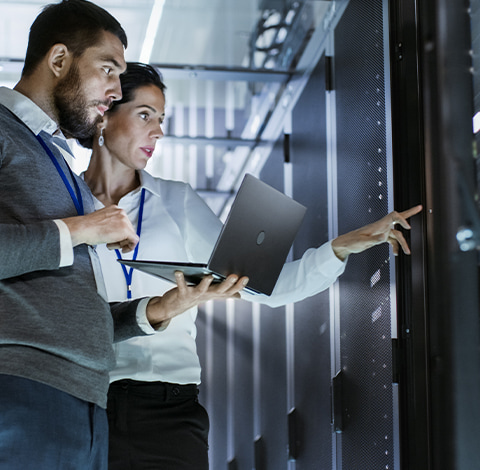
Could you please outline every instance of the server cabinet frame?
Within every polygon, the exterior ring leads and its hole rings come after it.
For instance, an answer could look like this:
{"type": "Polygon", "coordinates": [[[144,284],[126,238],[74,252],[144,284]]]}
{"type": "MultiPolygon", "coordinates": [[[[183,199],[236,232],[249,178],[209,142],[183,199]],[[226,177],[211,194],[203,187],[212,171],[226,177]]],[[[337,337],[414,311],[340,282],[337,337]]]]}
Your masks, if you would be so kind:
{"type": "Polygon", "coordinates": [[[476,249],[467,252],[460,249],[457,236],[466,227],[478,227],[478,213],[475,206],[474,162],[472,156],[472,115],[473,103],[471,71],[469,1],[392,0],[390,4],[392,32],[392,84],[393,130],[396,207],[406,207],[423,200],[425,205],[423,216],[414,221],[411,242],[415,255],[405,263],[399,263],[397,274],[399,311],[398,327],[401,334],[398,347],[401,408],[401,441],[402,467],[409,470],[478,468],[478,442],[480,415],[479,398],[480,386],[478,270],[476,249]]]}

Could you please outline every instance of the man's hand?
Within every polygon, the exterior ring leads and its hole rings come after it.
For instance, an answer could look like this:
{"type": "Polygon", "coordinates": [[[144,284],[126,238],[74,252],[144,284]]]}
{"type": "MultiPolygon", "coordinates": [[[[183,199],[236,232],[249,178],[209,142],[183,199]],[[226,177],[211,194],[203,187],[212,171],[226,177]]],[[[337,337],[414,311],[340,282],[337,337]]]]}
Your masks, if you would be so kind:
{"type": "Polygon", "coordinates": [[[410,254],[410,249],[402,233],[394,228],[395,224],[399,224],[406,229],[411,229],[407,219],[418,213],[422,210],[422,206],[419,205],[402,212],[392,212],[378,221],[338,237],[332,241],[332,248],[337,257],[343,261],[352,253],[359,253],[379,244],[386,242],[391,243],[394,255],[399,255],[400,246],[405,254],[410,254]]]}
{"type": "Polygon", "coordinates": [[[66,224],[70,231],[73,247],[83,243],[90,245],[95,245],[105,243],[109,249],[120,249],[125,253],[133,250],[138,243],[139,239],[125,211],[117,206],[113,205],[101,209],[87,215],[62,219],[66,224]]]}
{"type": "Polygon", "coordinates": [[[176,276],[177,286],[164,294],[162,297],[155,297],[151,299],[147,306],[147,317],[149,321],[154,328],[165,326],[165,322],[193,307],[210,300],[233,298],[240,298],[239,292],[245,287],[248,281],[248,277],[241,277],[240,279],[235,275],[230,275],[221,283],[212,284],[213,276],[207,276],[196,286],[187,286],[182,272],[176,271],[176,276]]]}

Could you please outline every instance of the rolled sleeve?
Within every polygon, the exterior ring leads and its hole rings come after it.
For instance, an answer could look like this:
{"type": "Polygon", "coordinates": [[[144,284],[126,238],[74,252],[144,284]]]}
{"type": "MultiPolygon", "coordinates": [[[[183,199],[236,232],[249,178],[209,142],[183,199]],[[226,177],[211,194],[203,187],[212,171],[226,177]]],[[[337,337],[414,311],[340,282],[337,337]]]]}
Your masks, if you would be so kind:
{"type": "Polygon", "coordinates": [[[66,224],[62,220],[56,219],[54,221],[59,229],[60,237],[60,263],[59,267],[72,266],[74,261],[73,246],[71,237],[70,232],[66,224]]]}
{"type": "Polygon", "coordinates": [[[136,317],[138,325],[142,330],[145,334],[150,335],[155,333],[166,329],[170,322],[169,320],[162,323],[162,326],[156,329],[153,328],[148,320],[146,311],[148,303],[151,298],[143,298],[139,303],[137,307],[136,317]]]}

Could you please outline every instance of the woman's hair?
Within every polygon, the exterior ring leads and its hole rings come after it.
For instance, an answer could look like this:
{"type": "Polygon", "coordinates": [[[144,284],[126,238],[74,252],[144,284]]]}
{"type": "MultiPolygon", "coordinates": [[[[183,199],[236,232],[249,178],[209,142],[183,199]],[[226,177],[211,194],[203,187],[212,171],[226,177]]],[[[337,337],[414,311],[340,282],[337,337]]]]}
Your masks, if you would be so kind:
{"type": "Polygon", "coordinates": [[[122,99],[113,102],[108,112],[114,112],[117,106],[132,101],[134,98],[134,94],[137,89],[149,85],[156,85],[165,95],[166,86],[163,81],[162,75],[153,67],[151,65],[137,62],[128,62],[126,70],[120,77],[122,93],[122,99]]]}
{"type": "MultiPolygon", "coordinates": [[[[162,92],[165,95],[166,86],[163,81],[162,74],[149,64],[134,62],[127,62],[126,71],[120,75],[122,94],[122,100],[114,101],[107,113],[113,113],[117,110],[119,105],[132,101],[134,98],[135,93],[139,88],[150,85],[157,86],[162,92]]],[[[93,145],[93,141],[94,135],[90,138],[84,139],[79,139],[78,142],[84,147],[92,149],[93,145]]]]}
{"type": "Polygon", "coordinates": [[[64,0],[59,3],[47,5],[37,17],[31,26],[28,44],[22,76],[30,76],[54,44],[65,44],[75,57],[81,56],[85,50],[97,44],[103,31],[107,31],[117,36],[125,48],[127,47],[127,39],[125,31],[117,20],[109,13],[99,6],[86,0],[64,0]]]}

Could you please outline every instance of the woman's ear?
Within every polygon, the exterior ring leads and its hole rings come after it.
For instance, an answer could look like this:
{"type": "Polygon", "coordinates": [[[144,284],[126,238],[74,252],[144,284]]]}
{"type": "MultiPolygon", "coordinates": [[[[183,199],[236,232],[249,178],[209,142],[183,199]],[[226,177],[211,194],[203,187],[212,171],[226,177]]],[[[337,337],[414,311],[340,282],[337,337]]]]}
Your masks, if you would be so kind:
{"type": "Polygon", "coordinates": [[[72,57],[66,45],[59,43],[52,46],[48,52],[47,57],[48,67],[57,78],[61,78],[67,74],[70,68],[72,61],[72,57]]]}
{"type": "Polygon", "coordinates": [[[105,114],[97,124],[96,134],[95,135],[94,139],[98,137],[98,145],[99,147],[103,147],[105,142],[104,134],[108,119],[105,114]]]}
{"type": "Polygon", "coordinates": [[[108,113],[105,113],[98,122],[97,125],[97,131],[99,134],[101,129],[105,130],[106,126],[107,128],[108,120],[108,113]]]}

